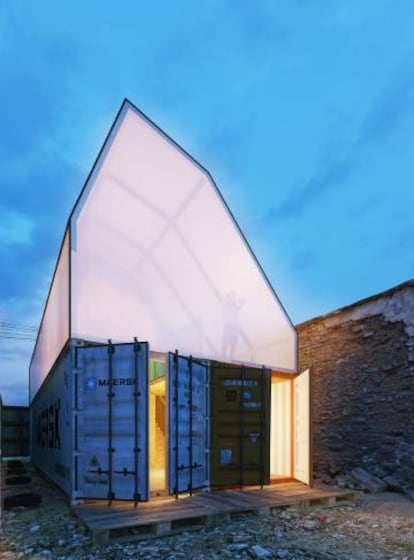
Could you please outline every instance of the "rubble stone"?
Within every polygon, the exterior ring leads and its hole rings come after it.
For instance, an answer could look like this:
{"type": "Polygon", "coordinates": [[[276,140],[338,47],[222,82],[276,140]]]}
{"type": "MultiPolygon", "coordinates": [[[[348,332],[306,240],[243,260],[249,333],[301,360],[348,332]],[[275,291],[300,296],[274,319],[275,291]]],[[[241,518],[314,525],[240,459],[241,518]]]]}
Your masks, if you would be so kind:
{"type": "Polygon", "coordinates": [[[351,475],[354,479],[363,489],[373,493],[381,492],[385,490],[387,485],[385,482],[361,468],[356,468],[351,471],[351,475]]]}
{"type": "Polygon", "coordinates": [[[365,495],[361,503],[334,507],[274,509],[271,516],[265,518],[255,515],[246,514],[235,520],[213,527],[204,527],[199,530],[166,537],[126,543],[111,542],[105,545],[94,545],[90,535],[71,511],[68,505],[52,487],[43,482],[36,489],[42,496],[41,506],[34,508],[22,508],[12,511],[3,511],[2,528],[0,535],[0,560],[30,559],[35,560],[123,560],[128,557],[140,560],[217,560],[226,559],[237,560],[268,559],[295,560],[372,560],[414,558],[414,505],[402,495],[396,493],[365,495]],[[398,497],[398,503],[392,501],[386,511],[381,503],[382,497],[389,500],[398,497]],[[404,515],[397,515],[396,510],[402,508],[404,515]],[[40,528],[33,532],[29,529],[36,526],[40,528]]]}
{"type": "Polygon", "coordinates": [[[347,486],[353,482],[347,476],[354,469],[362,469],[385,482],[392,479],[392,486],[410,496],[414,491],[414,423],[410,421],[414,399],[414,281],[412,280],[390,290],[344,308],[306,322],[297,326],[299,342],[299,371],[311,367],[312,389],[314,474],[317,479],[327,483],[340,479],[347,486]]]}
{"type": "Polygon", "coordinates": [[[271,558],[272,554],[266,549],[259,545],[255,545],[251,547],[250,552],[251,552],[253,557],[258,559],[261,560],[266,560],[270,558],[271,558]]]}

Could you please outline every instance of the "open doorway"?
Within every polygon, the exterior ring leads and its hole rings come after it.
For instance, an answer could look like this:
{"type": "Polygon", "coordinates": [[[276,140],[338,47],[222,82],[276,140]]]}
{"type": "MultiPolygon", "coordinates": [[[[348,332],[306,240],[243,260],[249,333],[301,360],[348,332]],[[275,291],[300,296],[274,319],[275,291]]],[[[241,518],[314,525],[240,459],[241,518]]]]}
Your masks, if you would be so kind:
{"type": "Polygon", "coordinates": [[[292,467],[293,441],[292,418],[293,411],[292,404],[292,393],[293,389],[291,376],[272,374],[271,383],[271,424],[270,435],[271,443],[270,447],[271,451],[270,456],[270,470],[271,482],[279,482],[292,478],[292,467]]]}
{"type": "Polygon", "coordinates": [[[290,479],[294,479],[308,484],[312,484],[312,452],[311,429],[310,382],[310,374],[308,369],[300,374],[294,376],[280,373],[272,373],[271,384],[271,417],[270,444],[271,448],[270,461],[270,472],[271,482],[278,482],[290,479]]]}
{"type": "Polygon", "coordinates": [[[166,491],[167,424],[166,395],[166,379],[167,367],[166,356],[162,354],[151,352],[149,374],[149,471],[150,493],[152,496],[163,495],[166,491]]]}

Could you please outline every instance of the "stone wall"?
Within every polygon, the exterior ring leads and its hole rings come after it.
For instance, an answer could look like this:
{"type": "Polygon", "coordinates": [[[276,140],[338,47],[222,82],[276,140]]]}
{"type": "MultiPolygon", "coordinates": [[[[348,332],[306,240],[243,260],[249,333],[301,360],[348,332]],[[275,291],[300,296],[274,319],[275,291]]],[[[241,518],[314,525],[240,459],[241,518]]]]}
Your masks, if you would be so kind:
{"type": "Polygon", "coordinates": [[[336,479],[342,481],[354,468],[361,468],[385,481],[387,485],[403,491],[414,496],[414,280],[385,292],[324,316],[313,319],[297,326],[299,337],[299,359],[300,371],[311,366],[312,388],[314,455],[314,476],[327,482],[336,479]]]}

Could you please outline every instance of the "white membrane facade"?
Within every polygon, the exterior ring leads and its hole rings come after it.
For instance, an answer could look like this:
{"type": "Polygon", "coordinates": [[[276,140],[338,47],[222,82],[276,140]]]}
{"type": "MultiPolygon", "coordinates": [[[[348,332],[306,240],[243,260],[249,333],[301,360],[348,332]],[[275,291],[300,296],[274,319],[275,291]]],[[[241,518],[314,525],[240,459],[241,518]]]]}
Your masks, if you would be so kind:
{"type": "MultiPolygon", "coordinates": [[[[255,258],[208,172],[134,107],[125,101],[70,217],[70,337],[95,341],[129,342],[134,338],[149,342],[151,350],[162,352],[178,350],[181,354],[223,361],[258,365],[289,372],[296,372],[296,332],[255,258]]],[[[42,362],[42,372],[54,361],[38,355],[36,350],[33,363],[42,362]]],[[[47,320],[41,329],[49,329],[47,320]]]]}
{"type": "Polygon", "coordinates": [[[70,256],[69,249],[69,232],[66,231],[58,260],[38,334],[30,366],[29,382],[30,386],[29,390],[30,402],[31,402],[59,355],[69,337],[69,275],[70,271],[69,260],[70,256]]]}
{"type": "Polygon", "coordinates": [[[71,224],[72,244],[72,337],[85,339],[127,341],[135,337],[149,341],[151,349],[162,352],[178,349],[180,353],[199,357],[264,365],[294,372],[296,336],[294,328],[269,285],[208,173],[139,112],[126,101],[123,107],[101,157],[73,213],[71,224]]]}

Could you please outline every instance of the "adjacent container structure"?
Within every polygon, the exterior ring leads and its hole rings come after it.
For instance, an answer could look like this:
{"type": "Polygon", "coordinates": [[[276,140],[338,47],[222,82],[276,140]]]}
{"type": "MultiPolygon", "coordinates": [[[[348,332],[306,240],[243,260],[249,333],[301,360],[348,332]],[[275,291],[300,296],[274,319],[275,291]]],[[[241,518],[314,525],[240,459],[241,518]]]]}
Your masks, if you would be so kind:
{"type": "Polygon", "coordinates": [[[295,477],[310,483],[309,374],[296,375],[297,336],[293,326],[209,173],[128,101],[124,102],[68,220],[30,366],[31,445],[34,463],[59,484],[72,499],[91,498],[146,500],[153,494],[188,492],[225,486],[262,485],[281,478],[295,477]]]}
{"type": "Polygon", "coordinates": [[[1,425],[1,447],[3,458],[14,457],[26,457],[30,455],[29,416],[29,408],[24,406],[5,406],[4,403],[1,409],[0,419],[1,425]]]}

